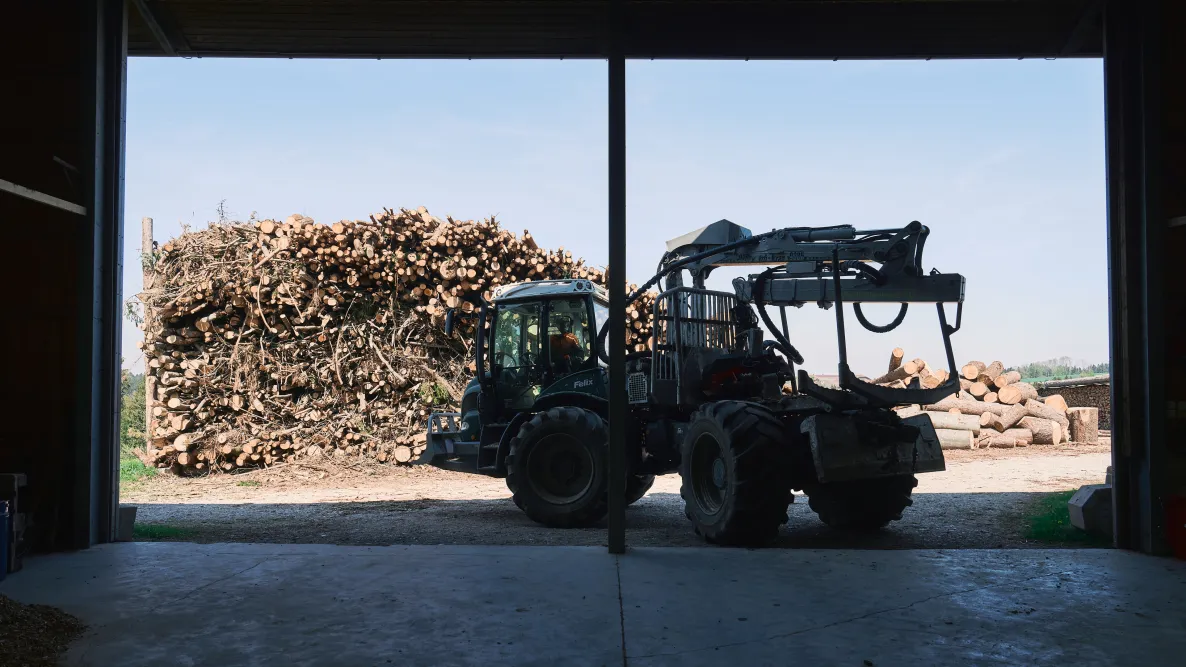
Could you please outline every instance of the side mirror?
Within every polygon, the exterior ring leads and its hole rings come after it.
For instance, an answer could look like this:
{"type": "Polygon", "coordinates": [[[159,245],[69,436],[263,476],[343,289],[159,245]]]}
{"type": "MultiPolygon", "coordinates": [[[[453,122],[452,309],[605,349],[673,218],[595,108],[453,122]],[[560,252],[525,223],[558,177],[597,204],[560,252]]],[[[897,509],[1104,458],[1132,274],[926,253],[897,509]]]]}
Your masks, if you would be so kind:
{"type": "Polygon", "coordinates": [[[455,322],[455,308],[448,308],[446,311],[444,326],[444,332],[447,337],[451,337],[453,333],[455,322]]]}

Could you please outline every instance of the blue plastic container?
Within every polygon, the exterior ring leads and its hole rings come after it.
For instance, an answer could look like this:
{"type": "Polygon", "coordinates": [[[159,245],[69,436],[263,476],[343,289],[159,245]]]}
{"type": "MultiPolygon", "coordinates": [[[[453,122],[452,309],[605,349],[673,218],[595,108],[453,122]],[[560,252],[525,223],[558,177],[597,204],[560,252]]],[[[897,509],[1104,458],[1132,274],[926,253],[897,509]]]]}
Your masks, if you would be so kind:
{"type": "Polygon", "coordinates": [[[11,530],[11,522],[12,520],[8,501],[0,501],[0,581],[3,581],[8,573],[9,565],[8,561],[9,549],[8,541],[11,530]]]}

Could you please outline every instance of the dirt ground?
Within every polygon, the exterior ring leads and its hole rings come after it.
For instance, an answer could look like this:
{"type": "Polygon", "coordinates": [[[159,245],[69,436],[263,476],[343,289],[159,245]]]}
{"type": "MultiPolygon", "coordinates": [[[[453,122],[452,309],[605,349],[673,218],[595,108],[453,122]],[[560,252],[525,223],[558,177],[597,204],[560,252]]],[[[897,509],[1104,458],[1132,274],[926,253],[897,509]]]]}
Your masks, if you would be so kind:
{"type": "MultiPolygon", "coordinates": [[[[421,467],[410,468],[376,464],[342,465],[318,462],[239,474],[190,479],[161,476],[121,489],[121,502],[138,506],[137,524],[141,532],[162,539],[202,542],[326,543],[364,545],[413,544],[605,545],[605,526],[564,530],[544,528],[525,517],[511,502],[503,480],[421,467]]],[[[857,536],[831,531],[817,519],[800,496],[790,508],[790,519],[775,545],[783,547],[926,548],[989,548],[1039,546],[1024,539],[1027,512],[1042,495],[1102,482],[1111,459],[1109,445],[1046,446],[1012,450],[947,451],[947,471],[921,475],[913,505],[898,522],[878,534],[857,536]]],[[[660,477],[648,495],[627,510],[628,543],[637,546],[702,546],[684,516],[677,474],[660,477]]]]}

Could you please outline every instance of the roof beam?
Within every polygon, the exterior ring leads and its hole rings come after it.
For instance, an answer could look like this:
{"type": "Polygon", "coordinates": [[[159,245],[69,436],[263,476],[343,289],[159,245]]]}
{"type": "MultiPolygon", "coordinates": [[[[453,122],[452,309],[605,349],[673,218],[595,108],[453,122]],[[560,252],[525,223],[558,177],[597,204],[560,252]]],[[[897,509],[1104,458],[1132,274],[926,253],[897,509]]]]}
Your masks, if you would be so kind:
{"type": "Polygon", "coordinates": [[[86,215],[86,208],[80,205],[4,180],[0,178],[0,190],[21,197],[62,210],[80,215],[86,215]]]}
{"type": "Polygon", "coordinates": [[[164,53],[169,56],[178,56],[178,49],[174,42],[179,41],[183,48],[188,48],[183,37],[171,38],[158,17],[159,6],[155,12],[153,8],[157,3],[147,0],[130,0],[136,7],[143,21],[164,53]]]}
{"type": "Polygon", "coordinates": [[[130,55],[161,55],[164,42],[187,56],[206,57],[509,58],[520,57],[607,58],[609,40],[616,34],[625,58],[704,59],[992,58],[1098,56],[1103,51],[1097,18],[1083,12],[1094,0],[688,0],[680,1],[622,0],[623,20],[611,26],[606,18],[607,0],[240,0],[133,0],[145,15],[154,17],[156,29],[137,21],[130,35],[130,55]]]}
{"type": "Polygon", "coordinates": [[[1098,36],[1102,34],[1102,0],[1090,0],[1085,6],[1077,22],[1060,51],[1060,57],[1071,57],[1083,49],[1084,45],[1091,36],[1098,36]]]}

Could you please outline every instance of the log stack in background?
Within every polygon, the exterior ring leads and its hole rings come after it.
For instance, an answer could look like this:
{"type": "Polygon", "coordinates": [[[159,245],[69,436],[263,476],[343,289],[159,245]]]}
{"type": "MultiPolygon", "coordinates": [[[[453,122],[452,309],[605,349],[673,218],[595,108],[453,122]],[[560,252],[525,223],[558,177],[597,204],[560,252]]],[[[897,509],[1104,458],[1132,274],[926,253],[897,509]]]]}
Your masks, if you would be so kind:
{"type": "MultiPolygon", "coordinates": [[[[1093,432],[1089,425],[1092,415],[1088,413],[1080,414],[1066,404],[1059,394],[1040,397],[1035,387],[1022,381],[1018,371],[1008,371],[1000,361],[990,362],[971,361],[961,368],[960,391],[932,405],[902,407],[897,412],[904,417],[922,413],[929,415],[944,449],[971,449],[989,447],[1011,448],[1032,445],[1059,444],[1077,437],[1076,442],[1098,443],[1098,431],[1093,432]]],[[[939,376],[938,370],[926,374],[928,367],[922,360],[904,362],[901,347],[891,352],[890,371],[873,382],[894,387],[919,386],[927,387],[927,378],[939,376]]]]}
{"type": "MultiPolygon", "coordinates": [[[[382,211],[366,220],[321,225],[306,217],[212,225],[206,230],[187,233],[161,246],[150,289],[140,296],[150,317],[143,325],[146,371],[157,379],[146,463],[184,473],[262,466],[303,456],[347,456],[405,463],[424,449],[426,417],[433,411],[456,409],[462,389],[473,371],[472,338],[476,318],[458,320],[459,335],[447,340],[441,328],[448,307],[471,314],[498,286],[530,280],[583,278],[605,286],[605,269],[589,266],[568,251],[541,249],[526,230],[520,237],[502,229],[494,218],[479,222],[437,218],[423,209],[382,211]]],[[[646,350],[651,331],[652,294],[629,308],[626,343],[631,350],[646,350]]]]}
{"type": "Polygon", "coordinates": [[[891,353],[887,372],[871,381],[875,384],[896,388],[919,388],[932,389],[939,386],[948,379],[949,373],[943,369],[930,367],[925,360],[916,358],[910,361],[905,361],[903,348],[895,348],[891,353]]]}

